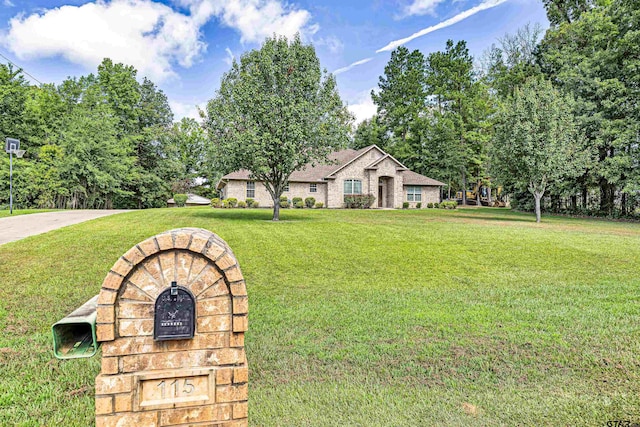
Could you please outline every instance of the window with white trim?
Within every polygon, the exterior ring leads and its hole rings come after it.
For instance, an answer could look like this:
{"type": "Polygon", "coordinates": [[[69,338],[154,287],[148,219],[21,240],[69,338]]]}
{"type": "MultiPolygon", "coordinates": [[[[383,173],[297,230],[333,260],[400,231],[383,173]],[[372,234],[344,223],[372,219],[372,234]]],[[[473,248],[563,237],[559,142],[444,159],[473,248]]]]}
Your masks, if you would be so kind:
{"type": "Polygon", "coordinates": [[[290,190],[288,181],[284,186],[283,191],[284,192],[288,192],[290,190]]]}
{"type": "Polygon", "coordinates": [[[412,202],[421,202],[421,187],[413,186],[409,186],[411,187],[407,187],[407,201],[412,202]]]}
{"type": "Polygon", "coordinates": [[[315,183],[310,183],[309,192],[312,193],[316,193],[317,191],[317,184],[315,183]]]}
{"type": "Polygon", "coordinates": [[[246,194],[246,198],[255,198],[255,182],[253,181],[248,181],[247,183],[246,194]]]}
{"type": "Polygon", "coordinates": [[[344,180],[344,194],[347,195],[362,194],[362,184],[361,180],[351,179],[346,179],[348,180],[344,180]]]}

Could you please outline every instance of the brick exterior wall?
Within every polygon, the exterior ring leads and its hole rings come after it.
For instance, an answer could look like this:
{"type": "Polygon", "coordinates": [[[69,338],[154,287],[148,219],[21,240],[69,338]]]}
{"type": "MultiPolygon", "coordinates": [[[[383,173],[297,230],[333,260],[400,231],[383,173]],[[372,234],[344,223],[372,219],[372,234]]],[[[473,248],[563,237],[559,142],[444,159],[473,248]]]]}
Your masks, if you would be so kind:
{"type": "MultiPolygon", "coordinates": [[[[407,199],[407,191],[404,182],[404,171],[398,170],[400,166],[390,158],[383,160],[372,169],[364,169],[386,154],[375,147],[333,175],[334,179],[330,179],[325,183],[317,183],[317,193],[309,193],[309,183],[302,183],[294,182],[290,183],[290,191],[284,193],[290,200],[294,197],[314,197],[317,202],[323,202],[325,207],[332,208],[342,208],[344,204],[344,180],[353,179],[362,181],[362,194],[371,194],[376,198],[373,207],[400,208],[407,199]],[[382,204],[380,204],[379,184],[382,184],[382,204]]],[[[224,188],[224,198],[246,199],[246,181],[230,180],[224,188]]],[[[426,209],[426,204],[430,202],[435,203],[440,201],[439,186],[422,186],[422,207],[426,209]]],[[[254,199],[259,201],[261,207],[273,207],[272,198],[260,182],[256,182],[254,199]]],[[[410,207],[414,208],[417,202],[410,202],[410,207]]]]}
{"type": "MultiPolygon", "coordinates": [[[[327,203],[327,183],[316,183],[317,193],[310,193],[310,183],[291,182],[288,192],[283,193],[290,200],[294,197],[302,197],[303,200],[308,197],[314,197],[317,202],[322,202],[326,207],[327,203]]],[[[235,198],[240,201],[246,200],[246,193],[247,181],[231,180],[226,184],[224,192],[224,198],[235,198]]],[[[261,207],[273,207],[272,197],[261,182],[255,182],[255,195],[254,200],[258,201],[261,207]]]]}
{"type": "MultiPolygon", "coordinates": [[[[439,187],[431,186],[421,186],[421,194],[422,202],[421,208],[426,208],[428,203],[440,203],[440,192],[439,187]]],[[[408,201],[407,196],[407,186],[404,186],[403,191],[403,201],[408,201]]],[[[409,202],[410,208],[415,208],[417,203],[418,202],[409,202]]]]}
{"type": "Polygon", "coordinates": [[[233,252],[222,239],[207,230],[189,228],[169,231],[150,238],[133,247],[116,262],[105,279],[99,295],[97,317],[97,338],[102,344],[102,366],[95,385],[96,427],[213,425],[231,427],[247,426],[248,370],[244,346],[244,333],[247,329],[248,302],[245,282],[233,252]],[[170,286],[172,280],[187,288],[196,298],[196,324],[194,337],[190,339],[154,341],[154,303],[158,295],[170,286]]]}

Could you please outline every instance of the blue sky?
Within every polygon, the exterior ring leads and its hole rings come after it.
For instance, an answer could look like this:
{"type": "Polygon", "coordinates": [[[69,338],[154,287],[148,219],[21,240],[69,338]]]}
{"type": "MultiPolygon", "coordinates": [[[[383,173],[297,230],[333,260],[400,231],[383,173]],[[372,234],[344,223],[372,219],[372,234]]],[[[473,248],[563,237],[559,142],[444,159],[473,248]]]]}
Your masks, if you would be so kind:
{"type": "Polygon", "coordinates": [[[541,0],[333,0],[329,1],[239,0],[95,0],[0,0],[0,53],[23,68],[41,82],[59,83],[68,76],[79,76],[93,72],[104,57],[135,66],[141,76],[147,76],[167,94],[176,118],[195,115],[197,105],[204,106],[214,95],[224,72],[229,69],[230,59],[259,46],[266,36],[276,33],[290,36],[299,31],[307,43],[313,43],[323,67],[336,74],[341,95],[359,121],[376,112],[368,93],[375,87],[393,48],[400,44],[427,54],[444,48],[447,39],[466,40],[472,55],[477,58],[500,37],[530,23],[540,23],[546,30],[548,22],[541,0]]]}

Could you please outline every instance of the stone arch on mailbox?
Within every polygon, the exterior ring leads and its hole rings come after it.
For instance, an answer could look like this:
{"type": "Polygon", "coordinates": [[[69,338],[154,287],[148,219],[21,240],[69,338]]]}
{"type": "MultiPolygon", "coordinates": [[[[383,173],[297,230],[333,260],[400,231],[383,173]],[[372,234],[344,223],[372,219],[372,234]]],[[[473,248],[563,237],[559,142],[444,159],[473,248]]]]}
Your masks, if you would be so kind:
{"type": "Polygon", "coordinates": [[[102,370],[96,379],[96,427],[129,426],[173,426],[194,425],[247,426],[248,370],[244,346],[244,333],[247,329],[248,302],[245,283],[234,254],[225,242],[215,234],[203,229],[183,228],[162,233],[139,243],[118,259],[106,277],[99,295],[97,313],[97,340],[102,343],[102,370]],[[159,336],[157,328],[164,328],[159,336]]]}

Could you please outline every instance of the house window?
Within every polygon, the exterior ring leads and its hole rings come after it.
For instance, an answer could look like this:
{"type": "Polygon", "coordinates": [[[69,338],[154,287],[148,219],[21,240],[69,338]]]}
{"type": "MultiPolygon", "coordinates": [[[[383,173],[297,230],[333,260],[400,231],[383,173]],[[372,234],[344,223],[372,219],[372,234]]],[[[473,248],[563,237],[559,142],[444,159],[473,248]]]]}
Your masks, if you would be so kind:
{"type": "Polygon", "coordinates": [[[421,202],[421,187],[407,187],[407,201],[412,202],[421,202]]]}
{"type": "Polygon", "coordinates": [[[347,195],[358,194],[362,194],[362,184],[361,180],[349,179],[345,180],[344,181],[344,194],[347,195]]]}
{"type": "Polygon", "coordinates": [[[246,194],[246,198],[255,198],[255,182],[253,181],[248,181],[247,184],[246,194]]]}
{"type": "Polygon", "coordinates": [[[315,183],[311,183],[309,189],[310,193],[316,193],[317,191],[317,184],[315,183]]]}
{"type": "Polygon", "coordinates": [[[289,183],[287,182],[284,186],[283,192],[287,192],[291,189],[289,187],[289,183]]]}

